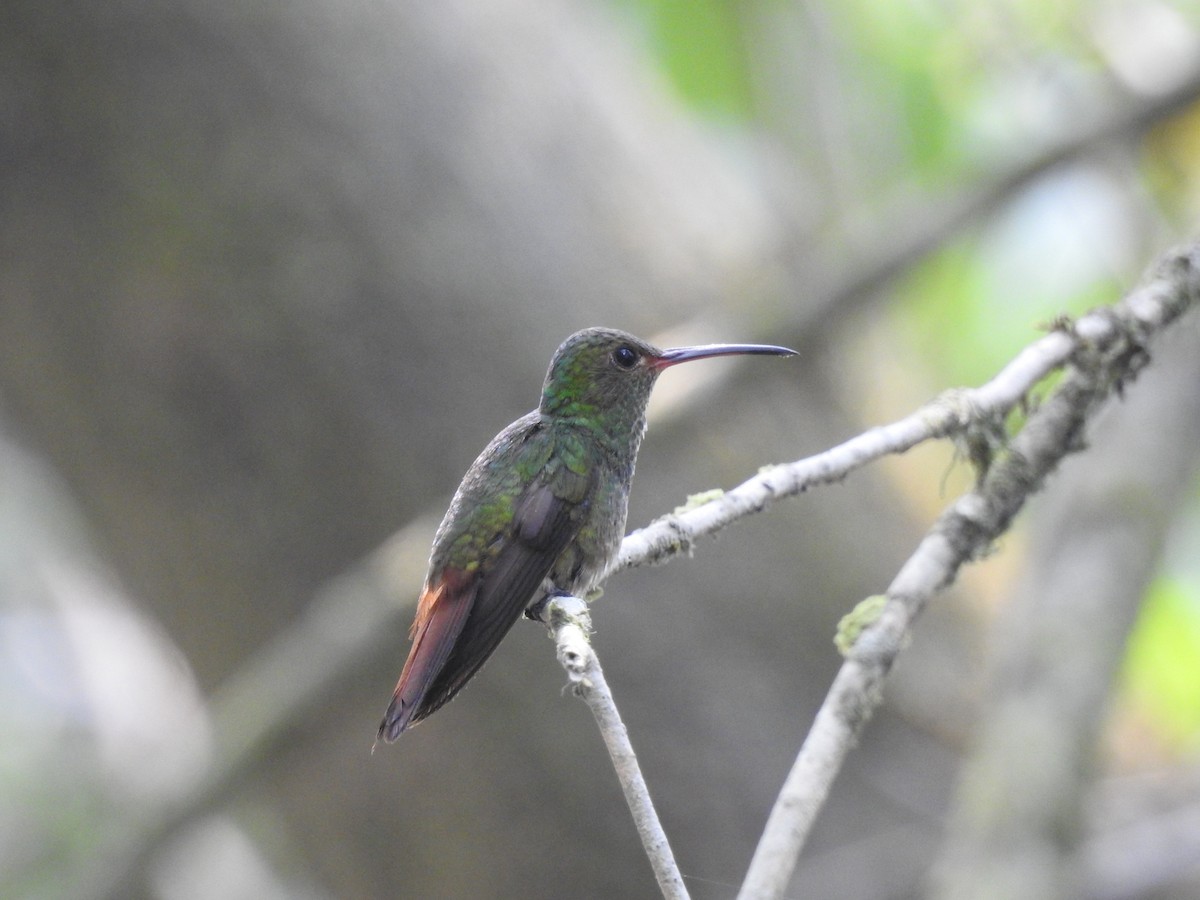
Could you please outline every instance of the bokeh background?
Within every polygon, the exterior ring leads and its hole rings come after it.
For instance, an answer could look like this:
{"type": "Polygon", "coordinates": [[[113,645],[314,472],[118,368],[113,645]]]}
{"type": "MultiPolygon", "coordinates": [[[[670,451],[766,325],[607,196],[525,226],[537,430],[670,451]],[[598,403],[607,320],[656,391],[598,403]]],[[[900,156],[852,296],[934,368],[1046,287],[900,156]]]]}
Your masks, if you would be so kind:
{"type": "MultiPolygon", "coordinates": [[[[946,388],[983,382],[1056,316],[1117,299],[1163,249],[1195,236],[1200,212],[1200,4],[1186,0],[985,1],[513,0],[419,2],[130,0],[7,0],[0,12],[0,896],[19,898],[650,898],[657,891],[587,710],[569,696],[542,631],[522,623],[463,696],[397,744],[371,752],[372,737],[407,649],[406,630],[435,524],[464,469],[494,432],[533,406],[551,352],[575,328],[605,323],[670,344],[751,339],[799,347],[800,361],[709,361],[664,376],[635,480],[631,528],[707,488],[732,486],[766,463],[802,457],[911,410],[946,388]]],[[[1193,316],[1002,543],[930,609],[820,820],[790,891],[805,898],[1012,897],[1182,898],[1200,896],[1200,336],[1193,316]]],[[[880,592],[942,506],[971,482],[952,446],[924,448],[744,522],[682,563],[616,576],[595,608],[596,640],[693,897],[733,897],[777,789],[837,666],[834,625],[861,597],[880,592]]]]}

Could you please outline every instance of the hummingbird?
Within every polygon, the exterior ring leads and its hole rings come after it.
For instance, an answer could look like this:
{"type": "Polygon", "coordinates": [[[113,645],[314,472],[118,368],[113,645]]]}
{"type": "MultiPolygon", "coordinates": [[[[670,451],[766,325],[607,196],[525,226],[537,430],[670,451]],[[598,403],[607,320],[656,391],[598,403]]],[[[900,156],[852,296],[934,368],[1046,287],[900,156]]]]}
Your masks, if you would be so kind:
{"type": "Polygon", "coordinates": [[[624,331],[590,327],[568,337],[555,352],[546,376],[538,408],[505,427],[485,448],[466,473],[436,533],[428,570],[410,632],[411,648],[377,735],[387,743],[450,701],[479,670],[523,612],[558,594],[585,595],[593,589],[620,546],[625,528],[629,492],[637,454],[645,431],[647,402],[657,378],[666,368],[688,361],[734,354],[796,355],[780,345],[722,344],[660,349],[624,331]]]}

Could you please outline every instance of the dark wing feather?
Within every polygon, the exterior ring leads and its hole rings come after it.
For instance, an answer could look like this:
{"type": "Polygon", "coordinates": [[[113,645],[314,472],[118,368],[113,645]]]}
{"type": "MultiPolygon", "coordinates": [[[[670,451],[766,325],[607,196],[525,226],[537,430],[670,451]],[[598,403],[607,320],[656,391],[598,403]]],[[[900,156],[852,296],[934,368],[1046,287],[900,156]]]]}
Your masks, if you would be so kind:
{"type": "Polygon", "coordinates": [[[531,602],[562,552],[576,536],[586,515],[589,479],[568,472],[552,463],[537,482],[530,486],[516,504],[511,532],[481,578],[466,622],[444,666],[430,686],[412,720],[416,721],[430,714],[452,698],[481,667],[531,602]]]}

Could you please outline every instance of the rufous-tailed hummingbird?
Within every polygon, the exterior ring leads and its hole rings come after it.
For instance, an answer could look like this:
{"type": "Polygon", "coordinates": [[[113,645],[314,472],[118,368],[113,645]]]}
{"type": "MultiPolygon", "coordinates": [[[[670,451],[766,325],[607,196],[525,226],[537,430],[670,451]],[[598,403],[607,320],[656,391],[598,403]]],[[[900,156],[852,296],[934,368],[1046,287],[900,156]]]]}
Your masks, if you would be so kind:
{"type": "Polygon", "coordinates": [[[593,327],[570,336],[556,351],[546,376],[539,407],[502,430],[468,469],[436,534],[427,575],[410,633],[412,647],[377,735],[388,743],[451,700],[484,663],[525,610],[554,594],[582,595],[591,591],[618,549],[624,533],[629,492],[636,456],[644,433],[647,402],[656,379],[665,368],[687,361],[731,354],[795,355],[791,349],[769,345],[721,344],[661,350],[623,331],[593,327]]]}

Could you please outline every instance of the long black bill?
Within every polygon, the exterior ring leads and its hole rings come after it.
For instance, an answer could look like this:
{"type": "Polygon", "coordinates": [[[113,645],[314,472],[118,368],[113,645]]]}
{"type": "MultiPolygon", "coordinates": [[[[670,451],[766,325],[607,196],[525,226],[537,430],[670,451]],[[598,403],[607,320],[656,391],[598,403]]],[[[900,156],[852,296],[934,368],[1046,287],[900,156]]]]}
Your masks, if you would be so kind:
{"type": "Polygon", "coordinates": [[[788,356],[798,355],[796,351],[782,346],[750,344],[713,344],[690,347],[673,348],[664,350],[653,365],[657,368],[664,368],[688,361],[726,355],[765,355],[788,356]]]}

